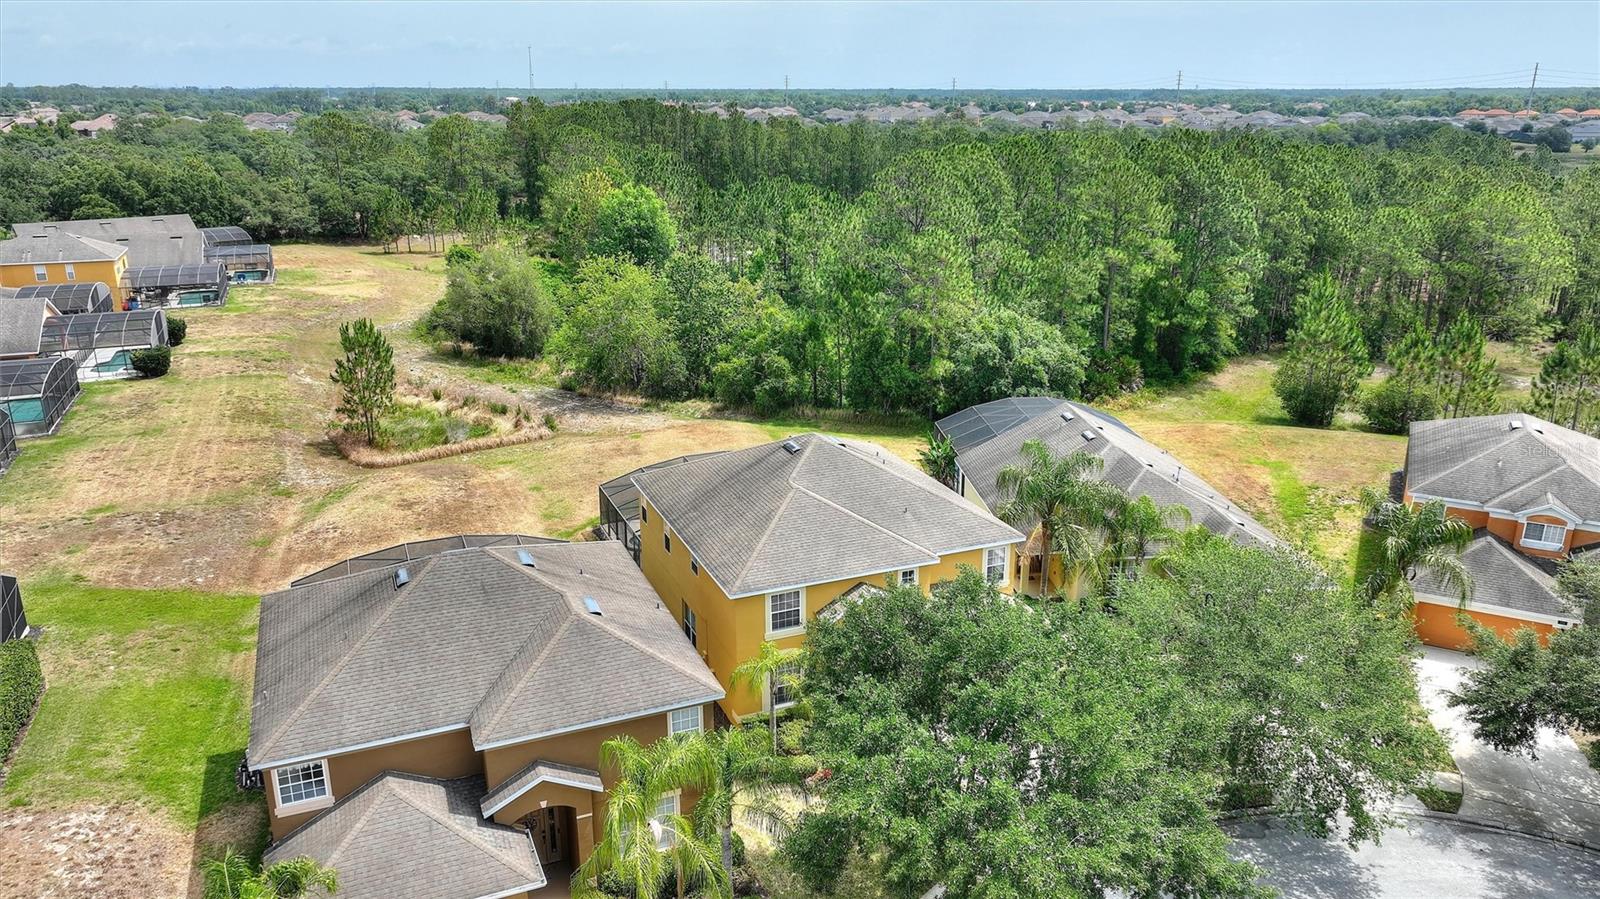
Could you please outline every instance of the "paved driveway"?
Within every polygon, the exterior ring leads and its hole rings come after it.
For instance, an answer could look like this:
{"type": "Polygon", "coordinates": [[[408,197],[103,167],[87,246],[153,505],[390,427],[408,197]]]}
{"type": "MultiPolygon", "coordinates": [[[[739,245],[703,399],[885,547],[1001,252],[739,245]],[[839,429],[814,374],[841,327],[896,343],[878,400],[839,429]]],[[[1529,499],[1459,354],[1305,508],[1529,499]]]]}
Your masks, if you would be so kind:
{"type": "Polygon", "coordinates": [[[1433,723],[1445,734],[1465,783],[1461,816],[1491,821],[1513,828],[1546,831],[1600,845],[1600,772],[1595,771],[1573,741],[1566,734],[1543,728],[1538,738],[1538,760],[1500,752],[1472,739],[1470,727],[1458,710],[1447,706],[1445,692],[1460,685],[1464,672],[1480,664],[1476,658],[1462,653],[1429,647],[1417,665],[1419,693],[1433,723]]]}
{"type": "Polygon", "coordinates": [[[1264,869],[1263,882],[1277,888],[1286,899],[1539,899],[1593,899],[1600,894],[1600,855],[1570,845],[1430,818],[1407,818],[1407,828],[1388,831],[1378,845],[1364,844],[1354,852],[1340,842],[1322,840],[1294,831],[1274,819],[1245,820],[1224,825],[1233,840],[1230,850],[1233,857],[1251,862],[1264,869]]]}

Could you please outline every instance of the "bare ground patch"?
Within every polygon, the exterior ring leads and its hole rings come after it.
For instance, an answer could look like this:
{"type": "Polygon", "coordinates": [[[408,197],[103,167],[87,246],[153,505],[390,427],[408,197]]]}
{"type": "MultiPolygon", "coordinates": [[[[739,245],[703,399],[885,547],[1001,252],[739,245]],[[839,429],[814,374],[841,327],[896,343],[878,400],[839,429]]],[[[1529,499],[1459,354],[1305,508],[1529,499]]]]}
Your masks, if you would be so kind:
{"type": "Polygon", "coordinates": [[[79,806],[62,809],[15,808],[0,810],[0,896],[39,899],[177,899],[188,895],[192,837],[188,832],[149,812],[126,806],[79,806]]]}

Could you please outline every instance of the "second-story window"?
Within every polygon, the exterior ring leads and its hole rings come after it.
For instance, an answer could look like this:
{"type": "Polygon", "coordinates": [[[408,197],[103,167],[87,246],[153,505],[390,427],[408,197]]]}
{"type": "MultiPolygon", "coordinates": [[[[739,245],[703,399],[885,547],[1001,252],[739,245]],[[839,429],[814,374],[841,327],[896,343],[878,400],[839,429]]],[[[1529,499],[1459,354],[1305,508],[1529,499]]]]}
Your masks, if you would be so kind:
{"type": "Polygon", "coordinates": [[[692,609],[685,604],[684,608],[683,629],[685,635],[689,640],[692,646],[698,647],[698,638],[697,617],[692,609]]]}
{"type": "Polygon", "coordinates": [[[668,735],[673,736],[684,733],[697,732],[702,729],[702,710],[699,705],[675,710],[669,713],[668,730],[668,735]]]}
{"type": "Polygon", "coordinates": [[[664,548],[667,553],[671,553],[672,549],[672,542],[670,533],[664,530],[663,535],[664,548]]]}
{"type": "Polygon", "coordinates": [[[984,558],[986,579],[991,583],[999,584],[1005,582],[1007,552],[1006,547],[997,547],[986,550],[984,558]]]}
{"type": "Polygon", "coordinates": [[[1545,524],[1534,522],[1526,522],[1521,543],[1539,548],[1558,550],[1564,548],[1566,527],[1558,525],[1545,524]]]}
{"type": "Polygon", "coordinates": [[[64,267],[66,280],[72,281],[76,278],[74,265],[68,262],[64,267]]]}
{"type": "Polygon", "coordinates": [[[803,625],[802,595],[800,590],[769,594],[769,632],[774,633],[797,630],[803,625]]]}
{"type": "Polygon", "coordinates": [[[907,569],[899,572],[898,580],[899,586],[915,586],[918,582],[918,574],[916,569],[907,569]]]}
{"type": "Polygon", "coordinates": [[[44,282],[48,280],[48,273],[46,265],[35,265],[33,268],[35,279],[39,282],[44,282]]]}

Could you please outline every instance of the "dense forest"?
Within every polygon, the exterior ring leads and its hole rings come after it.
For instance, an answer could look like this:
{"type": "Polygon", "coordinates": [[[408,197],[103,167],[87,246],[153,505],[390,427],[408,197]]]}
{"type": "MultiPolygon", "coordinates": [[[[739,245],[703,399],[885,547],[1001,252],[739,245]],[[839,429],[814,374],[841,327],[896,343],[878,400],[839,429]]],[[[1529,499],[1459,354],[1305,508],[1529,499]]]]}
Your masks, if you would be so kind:
{"type": "Polygon", "coordinates": [[[1292,336],[1317,278],[1347,307],[1361,343],[1378,362],[1407,334],[1460,330],[1507,340],[1563,339],[1600,314],[1600,167],[1564,174],[1546,149],[1518,157],[1505,141],[1435,123],[1335,126],[1267,133],[1080,129],[1005,134],[946,121],[893,127],[727,119],[649,101],[512,104],[507,127],[447,116],[422,129],[401,133],[387,115],[333,111],[303,118],[293,133],[247,131],[237,118],[131,120],[93,142],[44,128],[0,136],[0,222],[187,211],[201,224],[240,224],[263,238],[398,241],[411,234],[464,233],[476,247],[507,246],[453,264],[449,292],[429,323],[440,334],[496,354],[552,355],[570,379],[601,391],[704,397],[770,410],[799,405],[940,412],[997,396],[1033,392],[1093,396],[1215,369],[1233,355],[1273,348],[1292,336]]]}

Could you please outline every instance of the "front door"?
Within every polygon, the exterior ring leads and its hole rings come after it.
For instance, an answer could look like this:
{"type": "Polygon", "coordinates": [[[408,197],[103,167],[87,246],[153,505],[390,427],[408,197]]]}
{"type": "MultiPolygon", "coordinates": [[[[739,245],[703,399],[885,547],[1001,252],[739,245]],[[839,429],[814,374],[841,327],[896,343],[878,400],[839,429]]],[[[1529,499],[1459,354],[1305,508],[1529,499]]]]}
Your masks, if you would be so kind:
{"type": "Polygon", "coordinates": [[[528,826],[541,863],[548,865],[566,860],[569,834],[567,817],[565,813],[565,807],[551,806],[534,812],[528,818],[528,826]]]}

